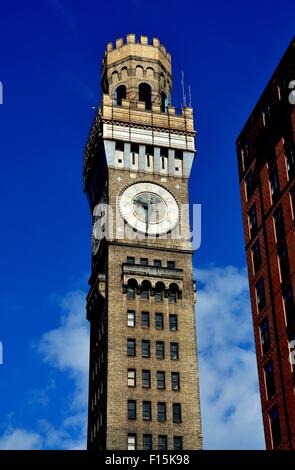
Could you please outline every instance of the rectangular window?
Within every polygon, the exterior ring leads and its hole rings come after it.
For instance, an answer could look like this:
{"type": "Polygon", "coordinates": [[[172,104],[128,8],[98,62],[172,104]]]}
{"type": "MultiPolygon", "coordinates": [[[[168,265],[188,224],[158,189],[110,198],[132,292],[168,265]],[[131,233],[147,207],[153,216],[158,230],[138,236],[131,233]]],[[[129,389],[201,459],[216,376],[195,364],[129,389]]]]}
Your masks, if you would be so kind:
{"type": "Polygon", "coordinates": [[[280,424],[278,407],[276,406],[270,411],[269,415],[271,431],[273,447],[274,448],[278,447],[278,446],[281,442],[281,429],[280,424]]]}
{"type": "Polygon", "coordinates": [[[177,372],[171,372],[171,382],[172,390],[176,391],[180,389],[180,374],[177,372]]]}
{"type": "Polygon", "coordinates": [[[136,370],[134,369],[128,369],[127,377],[127,381],[128,387],[135,387],[136,385],[136,370]]]}
{"type": "Polygon", "coordinates": [[[269,174],[270,191],[271,191],[272,200],[274,203],[277,199],[280,193],[279,178],[277,168],[272,168],[272,169],[269,174]]]}
{"type": "Polygon", "coordinates": [[[145,286],[143,286],[141,290],[141,292],[140,296],[142,300],[148,300],[149,298],[149,291],[147,287],[145,286]]]}
{"type": "Polygon", "coordinates": [[[281,280],[283,282],[285,282],[288,277],[289,277],[290,273],[289,259],[288,255],[288,251],[286,243],[282,243],[278,248],[278,255],[280,268],[281,280]]]}
{"type": "Polygon", "coordinates": [[[157,312],[155,315],[155,328],[160,330],[164,328],[163,315],[163,313],[157,312]]]}
{"type": "Polygon", "coordinates": [[[175,261],[169,260],[167,262],[167,268],[171,269],[175,269],[175,261]]]}
{"type": "Polygon", "coordinates": [[[157,388],[160,389],[165,389],[165,372],[163,371],[157,371],[157,388]]]}
{"type": "Polygon", "coordinates": [[[154,262],[154,267],[161,267],[162,263],[161,264],[161,260],[157,259],[155,259],[154,262]]]}
{"type": "Polygon", "coordinates": [[[151,386],[151,375],[150,370],[142,370],[142,387],[145,388],[150,388],[151,386]]]}
{"type": "Polygon", "coordinates": [[[161,290],[156,290],[155,293],[155,301],[162,301],[163,299],[163,291],[161,290]]]}
{"type": "Polygon", "coordinates": [[[157,341],[156,344],[156,358],[159,359],[164,359],[164,342],[160,341],[157,341]]]}
{"type": "Polygon", "coordinates": [[[284,305],[287,322],[291,321],[294,317],[294,310],[295,312],[294,305],[294,300],[293,295],[292,288],[291,284],[284,289],[283,294],[284,305]]]}
{"type": "Polygon", "coordinates": [[[265,374],[265,378],[267,394],[268,399],[275,395],[276,391],[273,362],[271,361],[269,361],[266,365],[264,369],[265,374]]]}
{"type": "Polygon", "coordinates": [[[144,434],[143,437],[143,450],[152,450],[152,435],[148,434],[144,434]]]}
{"type": "Polygon", "coordinates": [[[245,179],[246,192],[247,200],[248,202],[251,197],[254,191],[255,187],[255,183],[254,174],[252,170],[253,169],[250,169],[248,174],[245,179]]]}
{"type": "Polygon", "coordinates": [[[179,350],[178,343],[170,343],[170,356],[172,360],[178,360],[179,358],[179,350]]]}
{"type": "Polygon", "coordinates": [[[169,303],[176,303],[177,299],[177,297],[176,292],[172,291],[169,291],[168,299],[169,303]]]}
{"type": "Polygon", "coordinates": [[[256,205],[254,204],[251,208],[248,213],[248,217],[250,233],[251,238],[252,238],[256,235],[258,228],[258,222],[257,218],[256,205]]]}
{"type": "Polygon", "coordinates": [[[256,285],[256,293],[258,310],[261,311],[264,307],[266,303],[265,294],[264,280],[265,279],[261,278],[260,279],[256,285]]]}
{"type": "Polygon", "coordinates": [[[166,420],[166,403],[162,402],[158,402],[157,413],[157,418],[158,422],[165,422],[166,420]]]}
{"type": "Polygon", "coordinates": [[[260,332],[262,351],[264,355],[270,348],[270,341],[269,326],[269,322],[267,317],[261,322],[260,327],[260,332]]]}
{"type": "Polygon", "coordinates": [[[132,451],[136,450],[136,435],[134,434],[128,434],[128,444],[127,448],[132,451]]]}
{"type": "Polygon", "coordinates": [[[151,421],[152,417],[151,401],[143,401],[142,406],[143,416],[143,420],[147,421],[151,421]]]}
{"type": "Polygon", "coordinates": [[[135,339],[128,339],[127,342],[127,356],[130,357],[134,357],[136,354],[136,344],[135,339]]]}
{"type": "Polygon", "coordinates": [[[159,435],[158,440],[158,446],[159,450],[167,450],[167,436],[165,435],[159,435]]]}
{"type": "Polygon", "coordinates": [[[135,265],[135,258],[132,256],[127,256],[127,264],[133,265],[134,263],[135,265]]]}
{"type": "Polygon", "coordinates": [[[149,358],[150,356],[150,341],[148,340],[142,340],[142,357],[145,358],[149,358]]]}
{"type": "Polygon", "coordinates": [[[141,326],[144,328],[149,328],[150,324],[150,319],[149,312],[142,312],[141,315],[141,326]]]}
{"type": "Polygon", "coordinates": [[[173,436],[173,449],[176,450],[182,450],[183,448],[183,441],[182,436],[173,436]]]}
{"type": "Polygon", "coordinates": [[[136,418],[136,401],[134,400],[128,400],[128,420],[135,420],[136,418]]]}
{"type": "Polygon", "coordinates": [[[180,423],[182,422],[181,409],[181,404],[177,403],[173,403],[172,407],[173,417],[173,423],[180,423]]]}
{"type": "Polygon", "coordinates": [[[135,327],[135,311],[131,310],[128,310],[127,313],[127,325],[130,327],[135,327]]]}
{"type": "Polygon", "coordinates": [[[253,245],[251,250],[252,252],[252,257],[254,270],[254,274],[257,274],[261,266],[261,257],[260,244],[258,239],[253,245]]]}
{"type": "Polygon", "coordinates": [[[170,314],[169,317],[169,327],[170,331],[177,331],[177,315],[174,314],[170,314]]]}
{"type": "Polygon", "coordinates": [[[293,143],[292,145],[287,145],[285,151],[286,160],[287,166],[288,176],[290,180],[294,175],[295,173],[295,151],[293,143]]]}
{"type": "Polygon", "coordinates": [[[274,222],[276,235],[276,240],[278,241],[282,238],[284,237],[285,230],[284,223],[282,206],[279,206],[276,210],[273,215],[274,222]]]}
{"type": "Polygon", "coordinates": [[[244,171],[248,165],[249,161],[249,145],[250,144],[246,143],[241,147],[241,155],[242,167],[244,171]]]}
{"type": "Polygon", "coordinates": [[[140,264],[144,266],[148,266],[148,259],[146,258],[140,258],[140,264]]]}

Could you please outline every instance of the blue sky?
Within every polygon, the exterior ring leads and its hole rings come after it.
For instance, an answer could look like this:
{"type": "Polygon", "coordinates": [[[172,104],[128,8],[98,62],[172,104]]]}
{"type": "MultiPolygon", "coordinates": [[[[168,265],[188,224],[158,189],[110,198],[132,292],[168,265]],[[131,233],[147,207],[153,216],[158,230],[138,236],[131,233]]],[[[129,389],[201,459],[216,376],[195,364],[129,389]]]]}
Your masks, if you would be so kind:
{"type": "Polygon", "coordinates": [[[235,139],[290,41],[294,31],[295,5],[283,0],[278,4],[272,1],[216,2],[137,1],[113,2],[55,0],[29,1],[2,2],[0,21],[0,77],[4,90],[4,103],[0,107],[0,153],[1,159],[0,184],[1,226],[0,339],[4,348],[4,364],[0,366],[0,448],[78,448],[83,445],[84,433],[87,366],[87,326],[84,316],[83,300],[90,268],[90,215],[82,189],[81,173],[83,149],[93,116],[92,107],[99,103],[100,62],[107,42],[131,32],[158,37],[173,56],[173,103],[179,108],[181,101],[181,68],[191,86],[197,136],[198,155],[193,167],[190,188],[191,202],[202,203],[202,245],[194,257],[195,266],[199,269],[200,297],[198,310],[201,369],[203,431],[206,448],[262,448],[263,444],[246,274],[235,149],[235,139]],[[231,339],[223,327],[223,317],[229,327],[243,326],[241,334],[231,339]],[[242,406],[232,390],[243,378],[245,388],[239,395],[246,395],[242,406]],[[214,358],[221,350],[229,380],[221,380],[225,372],[214,358]],[[214,345],[207,333],[217,323],[214,345]],[[256,404],[253,416],[246,415],[254,400],[256,404]],[[234,284],[228,291],[222,280],[234,284]],[[221,294],[212,304],[212,292],[221,294]],[[237,361],[230,362],[231,353],[236,353],[237,361]]]}

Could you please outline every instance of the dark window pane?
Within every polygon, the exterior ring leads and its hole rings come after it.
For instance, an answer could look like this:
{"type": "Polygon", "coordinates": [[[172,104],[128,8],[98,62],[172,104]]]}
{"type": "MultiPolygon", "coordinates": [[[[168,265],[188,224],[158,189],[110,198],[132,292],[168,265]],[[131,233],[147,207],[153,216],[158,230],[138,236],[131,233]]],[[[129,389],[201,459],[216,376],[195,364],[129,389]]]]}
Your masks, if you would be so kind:
{"type": "Polygon", "coordinates": [[[141,326],[144,327],[148,328],[150,326],[149,313],[150,312],[142,312],[141,315],[141,326]]]}
{"type": "Polygon", "coordinates": [[[281,442],[281,430],[279,416],[279,412],[277,407],[275,407],[270,411],[269,415],[271,428],[272,439],[273,443],[273,447],[276,448],[281,442]]]}
{"type": "Polygon", "coordinates": [[[156,291],[155,294],[155,301],[162,301],[163,299],[163,291],[156,291]]]}
{"type": "Polygon", "coordinates": [[[148,434],[149,435],[145,434],[143,436],[143,450],[152,450],[152,435],[148,434]]]}
{"type": "Polygon", "coordinates": [[[167,262],[167,268],[171,269],[175,269],[175,261],[169,260],[167,262]]]}
{"type": "Polygon", "coordinates": [[[165,372],[159,371],[157,373],[157,388],[160,389],[165,389],[165,372]]]}
{"type": "Polygon", "coordinates": [[[128,400],[128,420],[135,420],[136,418],[136,401],[132,400],[128,400]]]}
{"type": "Polygon", "coordinates": [[[156,355],[157,359],[163,359],[164,357],[164,342],[161,342],[157,341],[156,344],[156,355]]]}
{"type": "Polygon", "coordinates": [[[270,348],[270,344],[269,325],[268,318],[266,318],[261,322],[260,327],[261,342],[263,354],[265,354],[270,348]]]}
{"type": "Polygon", "coordinates": [[[179,356],[179,352],[178,343],[170,343],[170,356],[172,360],[178,360],[179,356]]]}
{"type": "Polygon", "coordinates": [[[159,422],[165,422],[166,420],[166,403],[160,402],[158,402],[158,407],[157,418],[159,422]]]}
{"type": "Polygon", "coordinates": [[[177,403],[173,403],[172,409],[173,413],[173,422],[176,423],[180,423],[182,422],[181,411],[181,404],[177,403]]]}
{"type": "Polygon", "coordinates": [[[159,446],[158,444],[159,450],[167,450],[167,436],[161,435],[160,435],[158,440],[159,446]]]}
{"type": "Polygon", "coordinates": [[[261,311],[264,307],[266,303],[265,295],[264,280],[265,279],[261,278],[256,285],[256,290],[257,302],[259,311],[261,311]]]}
{"type": "Polygon", "coordinates": [[[161,264],[161,260],[154,260],[154,266],[157,267],[161,267],[162,263],[161,264]]]}
{"type": "Polygon", "coordinates": [[[135,258],[131,256],[127,256],[127,264],[131,264],[131,265],[135,264],[135,258]]]}
{"type": "Polygon", "coordinates": [[[151,402],[144,401],[143,404],[143,420],[151,421],[151,402]]]}
{"type": "Polygon", "coordinates": [[[258,239],[253,245],[252,250],[252,255],[254,271],[255,275],[258,272],[261,266],[261,259],[260,244],[258,239]]]}
{"type": "Polygon", "coordinates": [[[181,436],[173,436],[173,449],[176,450],[182,450],[183,448],[183,440],[181,436]]]}
{"type": "Polygon", "coordinates": [[[171,378],[172,390],[179,390],[180,388],[180,376],[178,372],[172,372],[171,374],[171,378]]]}
{"type": "Polygon", "coordinates": [[[273,203],[275,200],[276,202],[278,195],[279,197],[280,192],[279,179],[278,175],[277,168],[273,168],[270,172],[269,177],[271,194],[273,203]]]}
{"type": "Polygon", "coordinates": [[[274,213],[273,217],[274,219],[276,235],[277,241],[284,237],[285,230],[283,216],[283,211],[281,206],[279,206],[274,213]]]}
{"type": "Polygon", "coordinates": [[[127,354],[130,358],[131,357],[135,356],[136,351],[135,348],[135,340],[133,339],[128,339],[127,342],[127,354]]]}
{"type": "Polygon", "coordinates": [[[250,230],[250,235],[252,239],[256,234],[258,229],[258,224],[256,208],[255,203],[251,208],[248,213],[249,226],[250,230]]]}
{"type": "Polygon", "coordinates": [[[148,259],[146,258],[140,258],[140,264],[146,266],[148,265],[148,259]]]}
{"type": "Polygon", "coordinates": [[[255,176],[252,170],[253,169],[251,169],[246,177],[245,182],[246,186],[246,190],[247,200],[249,201],[254,191],[255,187],[255,176]]]}
{"type": "Polygon", "coordinates": [[[278,247],[278,259],[279,257],[280,270],[282,282],[286,281],[290,274],[290,270],[288,252],[287,245],[284,243],[278,247]]]}
{"type": "Polygon", "coordinates": [[[146,388],[150,388],[151,385],[150,372],[149,370],[143,370],[142,373],[142,387],[146,388]]]}
{"type": "Polygon", "coordinates": [[[176,303],[177,299],[177,297],[176,292],[169,292],[168,299],[169,303],[176,303]]]}
{"type": "Polygon", "coordinates": [[[155,325],[156,329],[163,329],[164,325],[163,324],[163,314],[161,313],[156,313],[155,316],[155,325]]]}
{"type": "Polygon", "coordinates": [[[284,289],[283,294],[284,305],[287,322],[291,322],[295,317],[294,299],[293,297],[292,286],[290,285],[284,289]]]}
{"type": "Polygon", "coordinates": [[[268,399],[270,399],[276,392],[275,380],[274,373],[274,369],[272,361],[269,361],[266,365],[264,369],[265,373],[266,386],[268,399]]]}
{"type": "Polygon", "coordinates": [[[170,331],[177,331],[177,315],[172,314],[170,315],[169,316],[169,327],[170,331]]]}
{"type": "Polygon", "coordinates": [[[150,357],[150,341],[146,340],[143,340],[142,343],[142,357],[146,358],[150,357]]]}
{"type": "Polygon", "coordinates": [[[130,300],[135,298],[135,288],[134,288],[130,286],[128,286],[127,289],[127,298],[130,299],[130,300]]]}

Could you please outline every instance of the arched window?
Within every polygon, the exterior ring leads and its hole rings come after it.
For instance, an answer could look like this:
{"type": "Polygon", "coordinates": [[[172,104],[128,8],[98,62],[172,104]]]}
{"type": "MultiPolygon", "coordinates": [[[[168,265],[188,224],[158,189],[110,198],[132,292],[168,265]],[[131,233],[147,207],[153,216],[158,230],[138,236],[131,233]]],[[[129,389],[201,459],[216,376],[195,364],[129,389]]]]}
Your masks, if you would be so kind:
{"type": "Polygon", "coordinates": [[[122,99],[126,99],[126,86],[124,85],[119,85],[115,90],[114,94],[114,98],[115,104],[121,106],[122,104],[122,99]]]}
{"type": "Polygon", "coordinates": [[[155,301],[161,301],[163,300],[163,296],[165,288],[165,285],[161,282],[157,282],[155,286],[155,301]]]}
{"type": "Polygon", "coordinates": [[[168,98],[164,92],[162,90],[161,95],[161,111],[163,112],[167,112],[168,108],[168,98]]]}
{"type": "Polygon", "coordinates": [[[150,299],[149,298],[149,296],[151,285],[149,281],[143,281],[141,285],[141,299],[146,300],[150,299]]]}
{"type": "Polygon", "coordinates": [[[168,299],[169,303],[176,303],[179,289],[178,285],[175,283],[173,283],[169,285],[169,290],[168,299]]]}
{"type": "Polygon", "coordinates": [[[145,102],[145,108],[148,110],[152,109],[151,108],[151,87],[149,84],[145,83],[141,83],[140,85],[139,83],[139,101],[141,101],[145,102]]]}
{"type": "Polygon", "coordinates": [[[127,289],[127,299],[133,299],[135,298],[135,294],[137,285],[137,281],[134,279],[130,279],[128,280],[127,289]]]}

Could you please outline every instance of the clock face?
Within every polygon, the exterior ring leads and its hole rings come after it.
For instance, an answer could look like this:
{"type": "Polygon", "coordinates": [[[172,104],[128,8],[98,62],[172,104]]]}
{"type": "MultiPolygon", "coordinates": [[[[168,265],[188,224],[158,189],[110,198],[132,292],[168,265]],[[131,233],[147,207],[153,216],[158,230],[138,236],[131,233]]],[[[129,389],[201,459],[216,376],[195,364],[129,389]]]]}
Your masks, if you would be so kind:
{"type": "MultiPolygon", "coordinates": [[[[102,229],[102,225],[104,221],[105,217],[105,209],[101,209],[95,212],[95,215],[93,215],[92,237],[92,254],[95,255],[97,254],[101,239],[100,236],[102,229]]],[[[107,200],[106,198],[106,194],[104,191],[98,203],[99,205],[101,204],[106,205],[107,200]]]]}
{"type": "Polygon", "coordinates": [[[174,228],[179,221],[179,210],[177,202],[170,192],[161,186],[154,183],[144,182],[136,183],[126,188],[121,195],[119,201],[119,208],[122,216],[127,223],[140,232],[152,235],[163,234],[174,228]]]}

